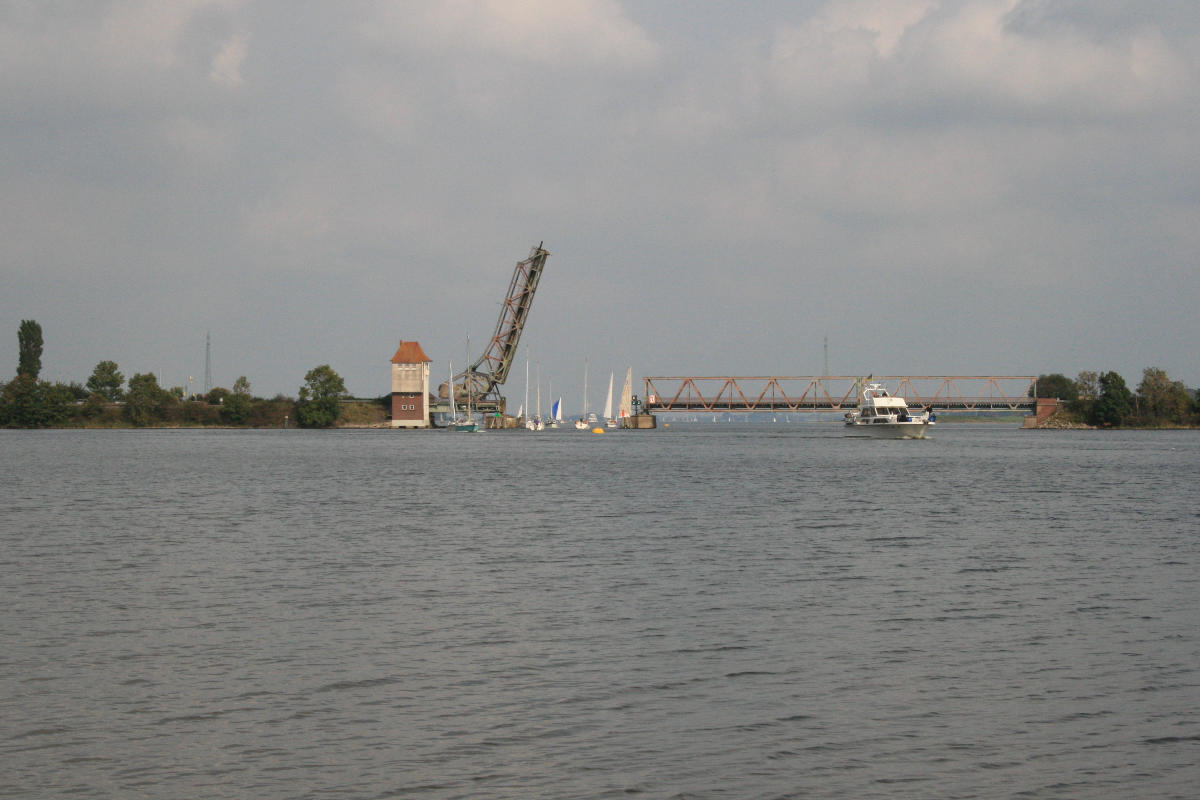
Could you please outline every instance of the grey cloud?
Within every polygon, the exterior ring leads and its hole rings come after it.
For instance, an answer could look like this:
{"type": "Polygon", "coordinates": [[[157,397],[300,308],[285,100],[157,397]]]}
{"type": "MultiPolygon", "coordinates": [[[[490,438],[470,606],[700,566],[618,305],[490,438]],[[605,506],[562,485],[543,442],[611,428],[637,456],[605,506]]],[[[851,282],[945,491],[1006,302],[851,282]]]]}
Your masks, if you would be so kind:
{"type": "Polygon", "coordinates": [[[490,334],[512,264],[543,238],[553,253],[525,341],[558,387],[581,379],[583,354],[597,371],[633,362],[637,373],[768,373],[817,369],[826,333],[839,371],[1066,371],[1112,367],[1132,378],[1152,362],[1192,385],[1200,383],[1200,361],[1179,331],[1197,300],[1197,59],[1192,54],[1200,13],[1192,3],[868,2],[753,5],[580,2],[548,3],[527,19],[505,4],[111,4],[0,12],[4,297],[0,301],[0,342],[31,316],[44,324],[50,373],[83,380],[99,359],[115,358],[127,374],[151,368],[175,375],[202,370],[204,331],[212,330],[220,384],[246,373],[259,393],[294,392],[307,368],[329,361],[361,395],[382,394],[396,338],[418,339],[440,365],[490,334]],[[898,332],[881,340],[863,332],[873,323],[898,332]]]}

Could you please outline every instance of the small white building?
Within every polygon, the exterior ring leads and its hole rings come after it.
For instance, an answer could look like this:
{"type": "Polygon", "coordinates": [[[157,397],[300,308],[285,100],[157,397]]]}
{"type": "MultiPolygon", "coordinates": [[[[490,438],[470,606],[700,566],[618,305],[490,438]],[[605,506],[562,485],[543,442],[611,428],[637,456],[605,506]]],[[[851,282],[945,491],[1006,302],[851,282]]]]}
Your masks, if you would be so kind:
{"type": "Polygon", "coordinates": [[[416,341],[406,342],[402,340],[392,360],[391,428],[426,428],[430,426],[429,405],[429,394],[430,360],[416,341]]]}

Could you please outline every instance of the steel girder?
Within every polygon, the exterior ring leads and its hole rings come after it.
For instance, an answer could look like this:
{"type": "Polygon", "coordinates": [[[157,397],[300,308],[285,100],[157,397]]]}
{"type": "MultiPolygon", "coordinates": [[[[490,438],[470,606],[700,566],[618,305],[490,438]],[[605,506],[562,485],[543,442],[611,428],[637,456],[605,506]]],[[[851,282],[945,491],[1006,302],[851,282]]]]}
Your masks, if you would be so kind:
{"type": "Polygon", "coordinates": [[[871,382],[883,384],[894,396],[902,397],[911,405],[946,410],[1027,410],[1036,407],[1036,376],[871,376],[867,378],[852,376],[761,376],[739,377],[658,376],[645,378],[645,411],[721,411],[742,412],[765,411],[837,411],[856,407],[859,383],[871,382]]]}

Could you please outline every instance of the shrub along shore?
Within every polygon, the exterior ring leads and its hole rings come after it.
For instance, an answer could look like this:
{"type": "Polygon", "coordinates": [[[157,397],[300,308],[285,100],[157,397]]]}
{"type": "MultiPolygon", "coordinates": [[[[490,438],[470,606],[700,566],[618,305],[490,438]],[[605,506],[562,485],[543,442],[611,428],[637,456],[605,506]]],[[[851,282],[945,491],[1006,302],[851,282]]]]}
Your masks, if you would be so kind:
{"type": "Polygon", "coordinates": [[[1058,398],[1062,408],[1038,427],[1045,428],[1120,428],[1189,429],[1200,427],[1200,392],[1170,378],[1165,370],[1155,367],[1146,367],[1136,391],[1130,391],[1122,376],[1112,371],[1103,373],[1083,371],[1073,380],[1059,373],[1038,376],[1035,396],[1043,398],[1058,398]]]}
{"type": "Polygon", "coordinates": [[[202,395],[186,394],[182,387],[162,388],[153,372],[135,374],[127,381],[114,360],[99,361],[86,383],[52,383],[40,379],[43,340],[41,326],[34,320],[22,320],[18,333],[19,354],[17,376],[0,385],[0,427],[17,428],[230,427],[243,428],[314,427],[372,427],[386,425],[390,396],[367,400],[350,398],[342,379],[328,364],[313,368],[306,375],[295,399],[281,395],[268,399],[252,396],[250,383],[244,375],[235,380],[231,389],[214,387],[202,395]]]}

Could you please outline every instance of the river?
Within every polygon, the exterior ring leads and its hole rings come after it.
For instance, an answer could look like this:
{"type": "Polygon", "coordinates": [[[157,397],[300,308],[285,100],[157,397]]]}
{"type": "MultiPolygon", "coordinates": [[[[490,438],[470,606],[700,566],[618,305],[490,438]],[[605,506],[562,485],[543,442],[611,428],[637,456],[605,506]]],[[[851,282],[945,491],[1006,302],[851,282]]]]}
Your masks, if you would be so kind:
{"type": "Polygon", "coordinates": [[[924,442],[846,439],[836,421],[823,423],[678,425],[642,432],[187,431],[0,431],[5,491],[0,518],[0,797],[9,798],[781,798],[1191,798],[1200,782],[1200,441],[1196,431],[1022,431],[1006,425],[941,424],[924,442]]]}

